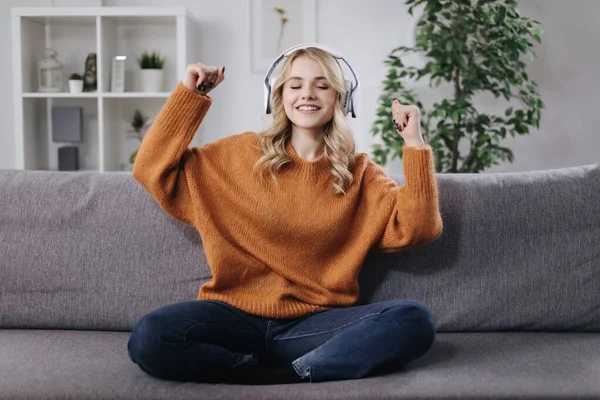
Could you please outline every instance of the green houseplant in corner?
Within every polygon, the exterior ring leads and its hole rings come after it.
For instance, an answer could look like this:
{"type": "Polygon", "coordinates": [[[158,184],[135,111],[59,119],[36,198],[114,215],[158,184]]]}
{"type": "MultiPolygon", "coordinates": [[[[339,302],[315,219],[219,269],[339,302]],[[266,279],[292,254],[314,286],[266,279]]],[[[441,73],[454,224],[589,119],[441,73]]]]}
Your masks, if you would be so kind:
{"type": "Polygon", "coordinates": [[[512,150],[500,145],[507,135],[528,134],[530,126],[538,129],[544,104],[538,92],[538,85],[528,77],[524,57],[534,58],[533,45],[541,42],[540,22],[521,16],[515,0],[405,0],[410,15],[416,6],[424,5],[423,13],[417,25],[414,47],[401,46],[392,50],[384,63],[389,65],[371,134],[381,137],[383,144],[374,144],[373,160],[383,166],[391,159],[402,157],[403,140],[393,127],[390,104],[395,96],[401,103],[417,105],[421,111],[421,127],[424,140],[432,147],[436,163],[436,172],[445,173],[479,172],[502,161],[514,161],[512,150]],[[416,81],[429,77],[429,87],[434,88],[444,84],[451,88],[451,95],[435,102],[427,110],[412,89],[405,87],[405,79],[416,81]],[[475,95],[490,94],[505,103],[505,110],[497,115],[481,112],[475,104],[475,95]],[[425,60],[423,67],[405,65],[405,55],[418,54],[425,60]],[[469,147],[464,154],[459,147],[461,140],[469,147]]]}
{"type": "Polygon", "coordinates": [[[141,84],[143,92],[158,92],[162,91],[163,83],[163,67],[165,59],[160,53],[144,51],[137,59],[141,75],[141,84]]]}

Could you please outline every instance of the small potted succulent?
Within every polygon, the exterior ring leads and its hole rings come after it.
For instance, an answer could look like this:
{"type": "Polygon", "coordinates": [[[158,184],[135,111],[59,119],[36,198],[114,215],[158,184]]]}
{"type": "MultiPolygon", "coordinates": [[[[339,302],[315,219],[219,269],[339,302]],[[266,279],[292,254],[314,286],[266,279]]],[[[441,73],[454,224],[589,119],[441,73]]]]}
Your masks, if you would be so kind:
{"type": "Polygon", "coordinates": [[[83,90],[83,85],[84,83],[82,75],[81,75],[77,73],[72,73],[69,77],[68,83],[69,85],[69,91],[72,93],[81,93],[83,90]]]}
{"type": "Polygon", "coordinates": [[[150,52],[144,51],[137,59],[141,72],[141,84],[143,92],[158,92],[162,91],[163,83],[163,67],[165,59],[159,52],[150,52]]]}

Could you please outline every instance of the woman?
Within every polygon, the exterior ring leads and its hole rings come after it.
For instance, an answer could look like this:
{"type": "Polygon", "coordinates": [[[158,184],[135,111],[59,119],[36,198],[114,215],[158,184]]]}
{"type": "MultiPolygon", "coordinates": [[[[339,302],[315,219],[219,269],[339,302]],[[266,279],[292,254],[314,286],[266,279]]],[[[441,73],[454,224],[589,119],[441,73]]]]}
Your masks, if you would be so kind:
{"type": "Polygon", "coordinates": [[[294,51],[285,61],[271,92],[273,123],[265,131],[236,134],[198,148],[187,148],[213,100],[207,95],[224,80],[224,69],[197,63],[188,66],[183,80],[179,83],[141,144],[133,171],[134,178],[143,185],[169,215],[198,229],[213,279],[202,285],[195,300],[164,306],[142,317],[134,326],[128,346],[130,358],[143,370],[158,378],[181,381],[247,383],[317,382],[359,378],[394,371],[424,354],[435,340],[434,316],[424,305],[412,300],[394,300],[365,305],[355,305],[359,294],[358,273],[368,251],[394,252],[437,240],[442,230],[432,152],[421,136],[418,108],[399,104],[396,99],[391,106],[396,128],[405,141],[403,162],[407,183],[401,187],[364,153],[355,154],[353,138],[343,122],[344,76],[339,64],[329,53],[315,46],[294,51]]]}

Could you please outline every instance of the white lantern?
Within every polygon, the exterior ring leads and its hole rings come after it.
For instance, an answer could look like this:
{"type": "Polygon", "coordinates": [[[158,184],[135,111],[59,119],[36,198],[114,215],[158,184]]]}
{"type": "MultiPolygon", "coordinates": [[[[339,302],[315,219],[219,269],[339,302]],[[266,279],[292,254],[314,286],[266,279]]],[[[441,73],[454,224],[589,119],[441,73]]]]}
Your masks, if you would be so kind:
{"type": "Polygon", "coordinates": [[[45,49],[45,58],[39,62],[39,91],[44,92],[60,92],[62,89],[62,64],[57,59],[57,52],[52,49],[45,49]]]}

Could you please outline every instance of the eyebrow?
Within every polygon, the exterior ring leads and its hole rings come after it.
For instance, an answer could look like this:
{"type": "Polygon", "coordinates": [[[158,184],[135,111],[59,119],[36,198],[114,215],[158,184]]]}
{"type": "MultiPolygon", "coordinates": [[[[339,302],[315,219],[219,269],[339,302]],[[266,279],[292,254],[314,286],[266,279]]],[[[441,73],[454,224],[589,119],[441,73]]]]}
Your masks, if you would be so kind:
{"type": "MultiPolygon", "coordinates": [[[[288,78],[288,80],[298,79],[300,80],[304,80],[302,79],[304,78],[295,76],[293,77],[288,78]]],[[[316,77],[315,80],[322,80],[327,78],[323,76],[318,76],[320,77],[316,77]]]]}

